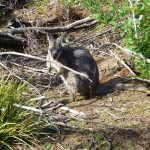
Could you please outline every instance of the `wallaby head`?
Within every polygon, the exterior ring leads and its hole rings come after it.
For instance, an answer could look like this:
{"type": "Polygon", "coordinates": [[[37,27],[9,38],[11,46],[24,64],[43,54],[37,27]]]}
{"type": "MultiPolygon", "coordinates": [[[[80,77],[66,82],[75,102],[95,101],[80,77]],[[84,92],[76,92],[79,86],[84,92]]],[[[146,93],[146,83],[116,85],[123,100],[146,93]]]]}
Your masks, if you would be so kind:
{"type": "Polygon", "coordinates": [[[48,36],[49,47],[48,51],[54,60],[57,60],[60,55],[61,55],[62,51],[61,45],[62,39],[62,37],[60,37],[55,40],[52,36],[53,35],[49,34],[48,34],[47,38],[48,36]]]}

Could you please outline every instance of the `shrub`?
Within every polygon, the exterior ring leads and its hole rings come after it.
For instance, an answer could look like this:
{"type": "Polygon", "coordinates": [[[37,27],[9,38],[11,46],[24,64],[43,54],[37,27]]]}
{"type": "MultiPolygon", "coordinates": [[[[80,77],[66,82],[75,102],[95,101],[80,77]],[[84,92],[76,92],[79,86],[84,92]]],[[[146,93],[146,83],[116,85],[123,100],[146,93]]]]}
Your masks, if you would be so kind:
{"type": "Polygon", "coordinates": [[[26,85],[24,84],[19,84],[18,86],[14,79],[9,79],[9,77],[8,76],[5,80],[3,74],[2,77],[0,79],[0,149],[12,149],[12,144],[17,143],[21,143],[29,146],[30,141],[32,143],[31,137],[33,137],[34,124],[33,119],[34,117],[27,114],[27,111],[23,109],[16,107],[13,104],[15,103],[23,105],[23,104],[30,105],[30,104],[27,98],[23,97],[22,93],[26,91],[26,85]]]}

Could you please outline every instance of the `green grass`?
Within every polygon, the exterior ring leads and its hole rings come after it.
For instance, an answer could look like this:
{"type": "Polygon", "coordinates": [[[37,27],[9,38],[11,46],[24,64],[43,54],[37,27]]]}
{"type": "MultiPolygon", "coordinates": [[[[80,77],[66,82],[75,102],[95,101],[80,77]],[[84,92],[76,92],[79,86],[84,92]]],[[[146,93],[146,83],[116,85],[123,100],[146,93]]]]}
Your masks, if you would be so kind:
{"type": "Polygon", "coordinates": [[[6,75],[2,74],[0,76],[0,149],[13,149],[13,145],[17,143],[21,143],[28,146],[32,145],[33,141],[32,139],[33,139],[35,123],[34,124],[35,117],[30,114],[29,113],[28,111],[14,106],[13,104],[15,103],[23,105],[26,105],[30,106],[31,104],[31,102],[29,102],[29,98],[25,98],[22,93],[26,91],[27,89],[26,85],[24,84],[20,84],[16,83],[15,79],[10,79],[8,76],[5,80],[4,77],[6,75]]]}

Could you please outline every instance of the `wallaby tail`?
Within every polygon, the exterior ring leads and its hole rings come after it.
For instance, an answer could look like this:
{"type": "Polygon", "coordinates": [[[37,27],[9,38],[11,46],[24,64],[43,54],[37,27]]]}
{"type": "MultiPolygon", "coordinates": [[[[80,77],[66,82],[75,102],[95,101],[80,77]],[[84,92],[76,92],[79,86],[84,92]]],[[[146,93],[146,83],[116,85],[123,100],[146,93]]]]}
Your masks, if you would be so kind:
{"type": "Polygon", "coordinates": [[[150,94],[150,89],[142,85],[138,84],[128,84],[122,83],[118,83],[116,84],[110,84],[104,85],[106,84],[102,85],[104,84],[98,86],[95,93],[93,94],[98,95],[104,95],[112,92],[116,90],[127,90],[138,91],[150,94]]]}

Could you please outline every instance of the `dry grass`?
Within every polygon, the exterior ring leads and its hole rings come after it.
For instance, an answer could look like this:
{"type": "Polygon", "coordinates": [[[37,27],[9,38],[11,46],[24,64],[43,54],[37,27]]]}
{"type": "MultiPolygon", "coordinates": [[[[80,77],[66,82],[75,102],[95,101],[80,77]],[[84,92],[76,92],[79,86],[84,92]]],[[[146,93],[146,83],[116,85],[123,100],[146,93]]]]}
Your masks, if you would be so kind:
{"type": "Polygon", "coordinates": [[[41,20],[45,21],[52,20],[54,18],[60,22],[53,22],[52,26],[53,25],[57,26],[55,25],[62,23],[63,25],[64,21],[72,21],[76,20],[81,19],[87,16],[90,13],[87,11],[83,10],[76,6],[73,6],[68,8],[64,5],[62,3],[60,4],[59,0],[48,0],[48,3],[36,3],[39,1],[35,1],[32,5],[32,3],[27,7],[23,9],[19,9],[14,11],[14,16],[22,20],[31,21],[37,21],[41,20]]]}

